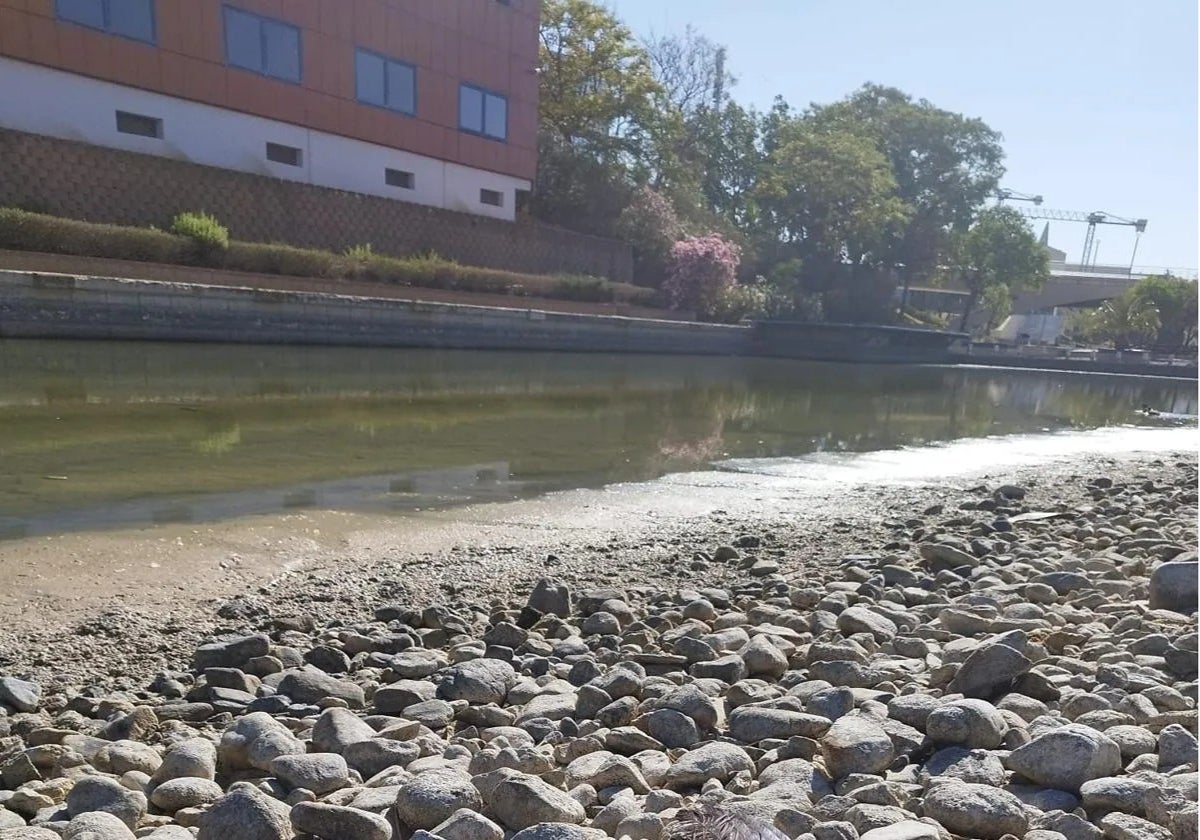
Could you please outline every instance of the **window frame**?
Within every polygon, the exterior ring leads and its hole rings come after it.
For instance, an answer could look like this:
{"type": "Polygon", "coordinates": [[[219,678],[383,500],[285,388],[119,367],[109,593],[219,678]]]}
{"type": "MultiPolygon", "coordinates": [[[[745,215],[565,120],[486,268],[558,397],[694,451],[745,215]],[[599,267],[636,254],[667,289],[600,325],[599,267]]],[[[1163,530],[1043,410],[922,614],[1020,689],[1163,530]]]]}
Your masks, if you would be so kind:
{"type": "Polygon", "coordinates": [[[385,185],[394,189],[402,189],[412,191],[416,190],[416,174],[411,171],[399,169],[392,167],[385,167],[384,174],[384,179],[385,185]],[[404,176],[405,183],[394,183],[389,180],[393,173],[404,176]]]}
{"type": "MultiPolygon", "coordinates": [[[[117,108],[115,112],[117,133],[125,135],[160,140],[164,139],[165,128],[163,118],[124,110],[117,108]],[[145,133],[138,131],[130,131],[122,129],[122,117],[131,118],[135,120],[143,120],[153,124],[155,133],[145,133]]],[[[126,122],[126,128],[130,127],[126,122]]]]}
{"type": "Polygon", "coordinates": [[[299,86],[303,86],[304,74],[304,43],[302,27],[289,21],[247,10],[230,3],[223,3],[222,8],[222,36],[225,63],[227,67],[255,74],[269,79],[299,86]],[[267,72],[267,47],[264,23],[270,23],[293,30],[296,34],[297,46],[297,67],[298,73],[295,79],[277,75],[267,72]],[[230,52],[228,19],[230,11],[256,19],[259,25],[260,56],[261,60],[259,69],[232,62],[230,52]]]}
{"type": "Polygon", "coordinates": [[[497,142],[508,143],[509,119],[509,97],[505,94],[468,82],[460,82],[458,102],[458,128],[461,132],[497,142]],[[482,95],[481,121],[481,131],[466,127],[462,123],[462,101],[464,89],[470,89],[482,95]],[[487,132],[487,106],[488,96],[503,100],[505,105],[504,136],[500,137],[487,132]]]}
{"type": "Polygon", "coordinates": [[[484,206],[494,207],[503,209],[505,205],[505,192],[501,190],[497,190],[485,187],[480,187],[480,204],[484,206]],[[496,202],[485,200],[487,193],[498,197],[496,202]]]}
{"type": "Polygon", "coordinates": [[[407,116],[416,117],[419,111],[419,98],[418,67],[414,63],[399,59],[377,51],[355,46],[354,57],[355,81],[355,101],[360,104],[407,116]],[[383,61],[383,104],[368,101],[361,98],[358,91],[358,57],[359,53],[383,61]],[[388,64],[394,64],[402,66],[412,71],[412,110],[410,111],[388,105],[389,83],[388,64]]]}
{"type": "Polygon", "coordinates": [[[265,161],[278,165],[301,169],[305,168],[305,150],[300,147],[294,147],[287,144],[273,141],[265,141],[265,161]],[[288,160],[280,160],[271,156],[273,148],[295,152],[295,163],[288,160]]]}
{"type": "Polygon", "coordinates": [[[101,28],[64,16],[61,11],[62,0],[54,0],[54,11],[55,21],[73,26],[78,26],[93,32],[99,32],[114,37],[120,38],[140,44],[158,46],[157,19],[157,0],[148,0],[149,4],[151,37],[147,40],[118,31],[114,31],[111,27],[110,0],[99,0],[104,24],[101,28]]]}

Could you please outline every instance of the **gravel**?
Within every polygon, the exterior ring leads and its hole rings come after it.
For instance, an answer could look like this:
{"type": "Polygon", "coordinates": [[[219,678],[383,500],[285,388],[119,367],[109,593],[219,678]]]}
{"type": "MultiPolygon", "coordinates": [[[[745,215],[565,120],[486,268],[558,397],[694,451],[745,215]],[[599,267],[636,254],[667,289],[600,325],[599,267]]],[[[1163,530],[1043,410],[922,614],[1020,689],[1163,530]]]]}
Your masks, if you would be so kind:
{"type": "MultiPolygon", "coordinates": [[[[687,840],[741,836],[811,840],[1195,838],[1197,778],[1196,594],[1196,459],[1180,458],[1041,484],[1027,473],[972,487],[914,491],[908,505],[821,542],[777,526],[715,521],[669,538],[673,559],[646,549],[637,574],[625,562],[633,544],[605,552],[574,546],[589,562],[571,562],[567,545],[531,579],[471,582],[410,598],[403,583],[372,569],[250,593],[179,633],[156,635],[159,672],[94,667],[74,634],[26,641],[0,675],[0,837],[152,838],[480,840],[687,840]]],[[[133,622],[110,638],[113,648],[144,627],[133,622]]]]}

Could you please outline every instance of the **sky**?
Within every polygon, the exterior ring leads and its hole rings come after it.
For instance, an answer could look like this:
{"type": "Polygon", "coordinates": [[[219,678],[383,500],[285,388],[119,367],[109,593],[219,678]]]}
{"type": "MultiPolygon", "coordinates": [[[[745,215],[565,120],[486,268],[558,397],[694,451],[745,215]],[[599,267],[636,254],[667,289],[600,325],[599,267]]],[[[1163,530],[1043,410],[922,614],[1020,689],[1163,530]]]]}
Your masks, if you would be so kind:
{"type": "MultiPolygon", "coordinates": [[[[1136,265],[1195,269],[1197,258],[1197,0],[860,0],[607,0],[607,4],[639,36],[682,33],[687,25],[728,48],[729,69],[739,81],[732,92],[737,101],[765,110],[778,93],[796,107],[839,100],[867,81],[894,86],[945,109],[980,118],[1003,135],[1007,170],[1002,187],[1044,197],[1042,208],[1105,213],[1149,220],[1136,251],[1136,265]]],[[[1129,227],[1102,225],[1097,229],[1097,263],[1129,265],[1134,256],[1134,230],[1129,227]]],[[[1087,224],[1057,221],[1050,223],[1050,243],[1079,262],[1087,224]]]]}

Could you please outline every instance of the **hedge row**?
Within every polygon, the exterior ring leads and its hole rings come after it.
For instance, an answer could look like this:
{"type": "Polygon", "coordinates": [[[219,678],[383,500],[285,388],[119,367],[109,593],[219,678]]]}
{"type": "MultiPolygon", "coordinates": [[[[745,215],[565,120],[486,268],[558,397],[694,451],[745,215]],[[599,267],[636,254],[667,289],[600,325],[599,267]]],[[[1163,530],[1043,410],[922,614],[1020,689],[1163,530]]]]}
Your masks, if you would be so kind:
{"type": "Polygon", "coordinates": [[[595,302],[615,302],[646,306],[658,305],[656,291],[588,276],[529,274],[462,265],[434,254],[408,257],[395,257],[372,253],[369,246],[356,246],[343,254],[272,243],[259,243],[228,240],[224,247],[213,247],[214,236],[197,236],[196,228],[220,227],[216,221],[201,214],[186,214],[176,219],[173,229],[189,233],[184,236],[162,230],[93,223],[34,213],[12,208],[0,208],[0,249],[28,251],[184,265],[196,265],[244,272],[339,280],[363,280],[404,286],[595,302]]]}

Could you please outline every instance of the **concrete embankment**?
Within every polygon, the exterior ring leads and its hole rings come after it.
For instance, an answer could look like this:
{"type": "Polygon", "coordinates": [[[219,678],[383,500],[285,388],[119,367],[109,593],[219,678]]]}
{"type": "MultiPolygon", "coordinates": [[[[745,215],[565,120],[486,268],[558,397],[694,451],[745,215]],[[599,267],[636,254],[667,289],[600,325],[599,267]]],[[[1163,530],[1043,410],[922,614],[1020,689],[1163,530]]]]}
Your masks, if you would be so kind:
{"type": "Polygon", "coordinates": [[[636,318],[362,297],[311,292],[273,291],[153,281],[0,271],[0,337],[20,338],[139,339],[225,342],[600,352],[675,353],[710,355],[741,355],[749,352],[749,328],[636,318]]]}

